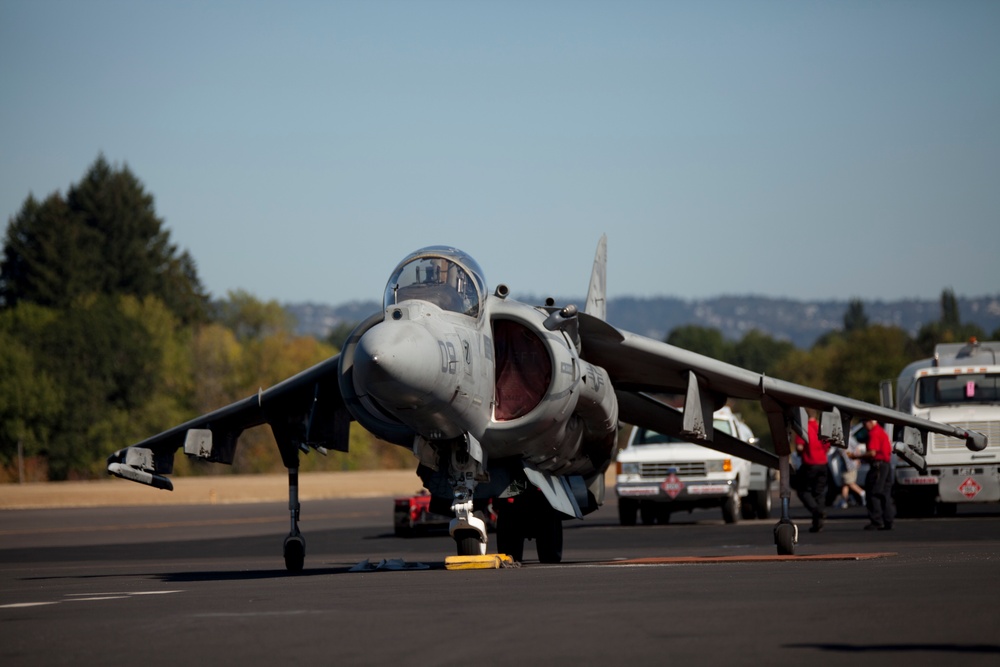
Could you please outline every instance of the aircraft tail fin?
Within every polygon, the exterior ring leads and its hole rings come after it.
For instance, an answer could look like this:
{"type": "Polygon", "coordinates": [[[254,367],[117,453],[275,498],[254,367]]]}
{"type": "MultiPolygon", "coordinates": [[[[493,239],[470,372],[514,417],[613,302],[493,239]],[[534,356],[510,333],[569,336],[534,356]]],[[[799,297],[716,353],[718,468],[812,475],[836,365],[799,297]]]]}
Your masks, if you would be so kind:
{"type": "Polygon", "coordinates": [[[601,237],[596,250],[593,268],[584,312],[602,320],[606,320],[606,309],[607,303],[606,292],[607,239],[606,234],[601,237]]]}

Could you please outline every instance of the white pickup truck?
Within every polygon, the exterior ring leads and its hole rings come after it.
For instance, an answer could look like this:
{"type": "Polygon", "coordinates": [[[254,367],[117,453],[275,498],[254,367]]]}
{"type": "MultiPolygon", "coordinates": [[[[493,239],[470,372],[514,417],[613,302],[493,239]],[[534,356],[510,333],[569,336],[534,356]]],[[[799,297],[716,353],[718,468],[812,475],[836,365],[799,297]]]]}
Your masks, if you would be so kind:
{"type": "MultiPolygon", "coordinates": [[[[634,427],[625,448],[618,453],[616,485],[620,521],[622,525],[636,525],[637,513],[643,524],[668,523],[672,513],[708,507],[721,507],[725,523],[735,523],[741,518],[768,518],[771,512],[771,487],[773,472],[768,468],[701,446],[638,427],[634,427]]],[[[714,428],[752,444],[757,441],[751,430],[727,405],[713,414],[714,428]]]]}

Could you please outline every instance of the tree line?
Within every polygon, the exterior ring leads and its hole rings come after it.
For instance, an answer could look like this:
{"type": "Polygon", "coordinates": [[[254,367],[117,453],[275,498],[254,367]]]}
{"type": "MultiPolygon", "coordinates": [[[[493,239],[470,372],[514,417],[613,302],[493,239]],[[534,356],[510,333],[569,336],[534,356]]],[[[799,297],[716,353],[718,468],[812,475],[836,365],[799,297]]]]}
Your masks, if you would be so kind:
{"type": "MultiPolygon", "coordinates": [[[[111,165],[100,155],[77,183],[40,201],[30,194],[7,226],[0,266],[0,482],[81,479],[104,476],[106,457],[113,451],[255,393],[335,354],[352,326],[342,325],[325,340],[293,335],[293,322],[278,302],[263,302],[241,290],[213,302],[201,283],[193,257],[173,245],[151,197],[128,167],[111,165]]],[[[875,403],[879,379],[894,377],[909,361],[929,355],[935,344],[985,336],[977,326],[960,323],[954,293],[944,291],[941,320],[927,324],[914,339],[899,328],[869,325],[860,301],[850,302],[841,331],[823,337],[809,351],[753,330],[738,341],[726,341],[718,330],[696,326],[681,326],[668,333],[666,342],[745,368],[875,403]]],[[[412,457],[406,450],[377,440],[356,424],[352,424],[350,454],[303,457],[302,470],[412,466],[412,457]]],[[[269,429],[251,429],[242,435],[233,467],[176,458],[177,474],[267,472],[284,469],[269,429]]],[[[769,441],[765,417],[756,402],[736,405],[763,441],[769,441]]]]}
{"type": "MultiPolygon", "coordinates": [[[[278,302],[262,302],[246,292],[230,292],[225,299],[212,302],[201,283],[193,258],[173,245],[148,193],[127,166],[113,166],[101,155],[89,168],[81,181],[40,201],[30,194],[7,227],[0,266],[0,481],[81,479],[103,476],[108,454],[187,420],[256,393],[338,352],[330,342],[293,334],[293,323],[278,302]]],[[[377,441],[357,425],[352,425],[350,455],[303,457],[302,470],[409,466],[412,455],[398,447],[377,441]]],[[[178,473],[264,472],[283,468],[269,429],[251,429],[242,436],[233,467],[176,458],[178,473]]]]}

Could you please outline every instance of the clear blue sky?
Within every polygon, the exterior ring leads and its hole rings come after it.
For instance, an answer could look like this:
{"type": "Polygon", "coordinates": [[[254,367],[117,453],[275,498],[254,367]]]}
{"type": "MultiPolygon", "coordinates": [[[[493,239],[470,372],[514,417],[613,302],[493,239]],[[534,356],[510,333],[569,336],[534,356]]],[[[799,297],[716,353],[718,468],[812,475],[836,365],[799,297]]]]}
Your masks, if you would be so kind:
{"type": "Polygon", "coordinates": [[[937,298],[946,286],[967,297],[1000,292],[1000,1],[695,2],[411,1],[289,2],[0,0],[0,213],[4,227],[31,192],[39,199],[79,181],[100,152],[113,164],[126,164],[146,186],[175,243],[191,253],[211,294],[242,288],[265,300],[336,302],[380,297],[386,277],[402,255],[428,244],[454,244],[479,259],[492,286],[504,281],[515,295],[583,296],[598,238],[609,234],[609,295],[674,296],[689,299],[736,293],[816,299],[937,298]]]}

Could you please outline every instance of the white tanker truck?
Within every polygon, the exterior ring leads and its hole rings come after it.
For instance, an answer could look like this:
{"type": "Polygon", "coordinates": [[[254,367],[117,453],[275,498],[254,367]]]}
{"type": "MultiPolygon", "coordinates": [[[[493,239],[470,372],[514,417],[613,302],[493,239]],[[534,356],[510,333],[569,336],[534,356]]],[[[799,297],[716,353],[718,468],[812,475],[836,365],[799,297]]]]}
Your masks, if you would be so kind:
{"type": "MultiPolygon", "coordinates": [[[[929,432],[926,446],[926,472],[922,473],[902,460],[897,460],[894,493],[898,513],[909,516],[950,515],[955,513],[958,503],[1000,502],[1000,342],[981,342],[971,339],[967,344],[938,344],[933,357],[911,363],[898,376],[895,390],[897,410],[922,418],[977,431],[988,436],[989,445],[983,451],[971,451],[962,440],[929,432]]],[[[882,385],[882,403],[892,408],[891,380],[882,385]]]]}

